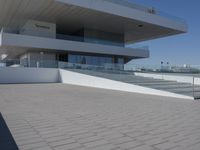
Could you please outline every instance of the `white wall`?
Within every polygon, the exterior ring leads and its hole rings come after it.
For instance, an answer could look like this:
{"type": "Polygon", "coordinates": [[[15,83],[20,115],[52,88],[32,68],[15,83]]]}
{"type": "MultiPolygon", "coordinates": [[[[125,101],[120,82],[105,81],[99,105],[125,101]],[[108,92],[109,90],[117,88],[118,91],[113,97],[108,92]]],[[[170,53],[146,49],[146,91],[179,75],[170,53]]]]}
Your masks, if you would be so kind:
{"type": "Polygon", "coordinates": [[[0,47],[2,44],[2,40],[3,32],[3,28],[0,32],[0,47]]]}
{"type": "Polygon", "coordinates": [[[176,94],[159,90],[157,90],[140,86],[135,85],[111,80],[103,78],[86,75],[74,72],[64,70],[60,69],[60,79],[62,83],[75,85],[91,87],[107,89],[114,90],[122,91],[139,93],[144,94],[154,95],[161,96],[172,97],[186,99],[193,99],[192,97],[176,94]]]}
{"type": "Polygon", "coordinates": [[[8,68],[0,68],[0,83],[2,84],[11,83],[43,83],[55,83],[59,82],[59,73],[58,69],[39,68],[18,68],[20,67],[13,68],[15,67],[11,68],[6,67],[8,68]]]}
{"type": "Polygon", "coordinates": [[[33,20],[28,20],[22,28],[21,27],[20,34],[30,35],[44,37],[56,38],[56,24],[54,23],[44,22],[33,20]]]}

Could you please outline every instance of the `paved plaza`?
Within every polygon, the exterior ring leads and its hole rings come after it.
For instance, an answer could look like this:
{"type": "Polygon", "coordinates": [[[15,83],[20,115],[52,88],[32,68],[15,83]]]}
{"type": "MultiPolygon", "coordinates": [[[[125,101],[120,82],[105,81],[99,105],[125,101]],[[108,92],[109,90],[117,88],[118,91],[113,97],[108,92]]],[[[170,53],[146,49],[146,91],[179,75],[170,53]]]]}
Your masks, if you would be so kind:
{"type": "Polygon", "coordinates": [[[59,84],[28,84],[26,85],[0,85],[0,110],[20,150],[200,150],[200,101],[185,100],[153,96],[131,93],[107,90],[59,84]]]}

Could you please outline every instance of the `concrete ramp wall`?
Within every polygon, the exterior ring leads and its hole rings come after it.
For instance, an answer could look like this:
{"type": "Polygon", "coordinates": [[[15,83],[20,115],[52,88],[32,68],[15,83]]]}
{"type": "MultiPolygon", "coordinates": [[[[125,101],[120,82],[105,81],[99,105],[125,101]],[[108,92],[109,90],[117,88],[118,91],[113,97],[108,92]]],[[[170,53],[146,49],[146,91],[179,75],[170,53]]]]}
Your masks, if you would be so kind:
{"type": "Polygon", "coordinates": [[[117,81],[107,79],[93,76],[82,74],[65,70],[60,69],[60,78],[61,82],[65,84],[69,84],[83,86],[99,88],[105,89],[122,91],[138,93],[145,94],[161,96],[178,98],[187,99],[194,99],[191,97],[182,95],[164,91],[158,90],[153,89],[140,86],[117,81]]]}
{"type": "Polygon", "coordinates": [[[181,83],[187,83],[192,84],[194,83],[196,85],[200,85],[200,78],[198,77],[189,76],[179,75],[175,75],[171,74],[173,75],[164,74],[148,73],[143,73],[135,72],[134,74],[137,76],[152,78],[156,79],[160,79],[170,81],[175,81],[181,83]]]}
{"type": "Polygon", "coordinates": [[[25,68],[15,67],[17,68],[11,67],[12,68],[6,67],[8,68],[0,68],[0,83],[3,84],[14,84],[31,83],[55,83],[59,82],[59,73],[58,69],[39,68],[25,68]]]}
{"type": "Polygon", "coordinates": [[[70,84],[74,85],[90,87],[121,91],[138,93],[145,94],[161,96],[178,98],[185,99],[194,99],[191,97],[177,94],[169,92],[153,89],[136,85],[108,79],[92,76],[74,72],[61,69],[57,69],[37,68],[21,68],[17,67],[15,68],[11,68],[7,67],[9,68],[0,68],[0,84],[13,84],[34,83],[57,83],[70,84]]]}

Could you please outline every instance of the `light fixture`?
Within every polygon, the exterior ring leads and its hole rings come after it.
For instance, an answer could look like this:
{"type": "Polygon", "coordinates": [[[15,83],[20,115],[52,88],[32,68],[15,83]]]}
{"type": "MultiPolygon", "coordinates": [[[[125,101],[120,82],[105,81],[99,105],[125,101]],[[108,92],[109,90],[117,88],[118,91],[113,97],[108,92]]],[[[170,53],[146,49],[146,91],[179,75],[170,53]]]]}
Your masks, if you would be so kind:
{"type": "Polygon", "coordinates": [[[2,59],[0,60],[2,60],[6,59],[8,55],[6,54],[2,54],[0,58],[2,59]]]}

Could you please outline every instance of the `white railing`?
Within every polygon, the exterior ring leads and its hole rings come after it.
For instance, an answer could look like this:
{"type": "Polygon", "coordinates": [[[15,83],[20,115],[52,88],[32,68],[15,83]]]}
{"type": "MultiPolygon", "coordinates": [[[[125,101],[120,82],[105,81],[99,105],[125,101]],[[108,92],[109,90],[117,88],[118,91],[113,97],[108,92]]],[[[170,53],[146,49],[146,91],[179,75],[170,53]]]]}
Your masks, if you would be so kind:
{"type": "Polygon", "coordinates": [[[4,28],[2,26],[0,33],[1,35],[4,31],[4,28]]]}

